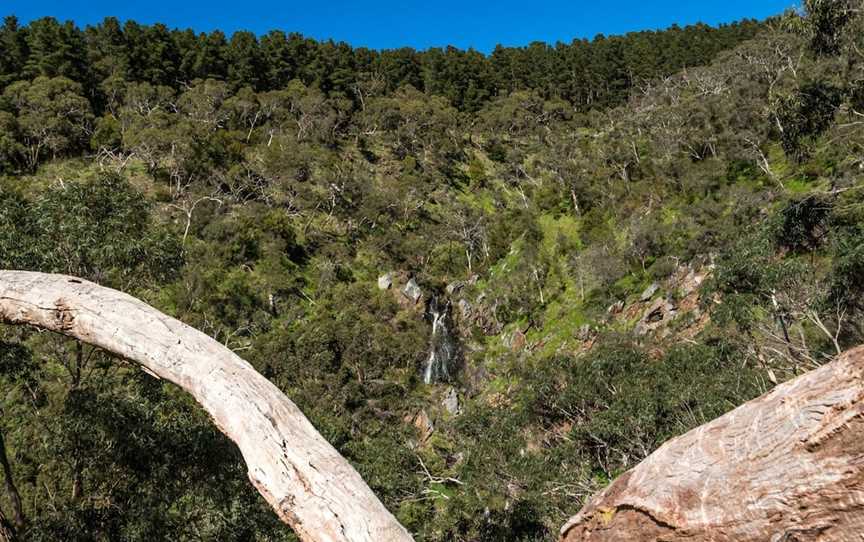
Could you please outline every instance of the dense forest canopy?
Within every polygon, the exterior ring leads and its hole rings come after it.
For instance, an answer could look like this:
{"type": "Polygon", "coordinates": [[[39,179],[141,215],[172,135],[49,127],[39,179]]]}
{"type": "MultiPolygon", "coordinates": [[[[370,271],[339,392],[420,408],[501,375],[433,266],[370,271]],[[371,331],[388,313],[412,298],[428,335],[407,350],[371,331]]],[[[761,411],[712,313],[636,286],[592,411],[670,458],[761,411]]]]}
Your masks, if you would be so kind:
{"type": "MultiPolygon", "coordinates": [[[[672,438],[862,342],[864,302],[864,32],[860,0],[807,0],[804,13],[713,28],[704,25],[481,53],[449,49],[375,51],[288,34],[201,34],[110,19],[84,30],[46,17],[23,26],[7,16],[0,34],[0,268],[69,273],[128,292],[212,336],[238,353],[293,399],[419,541],[553,541],[561,524],[588,496],[672,438]]],[[[0,523],[23,541],[295,540],[249,486],[238,451],[180,391],[75,340],[4,326],[0,330],[0,457],[7,486],[0,496],[0,523]]]]}
{"type": "Polygon", "coordinates": [[[149,84],[179,90],[198,80],[223,80],[232,93],[246,87],[258,92],[284,89],[293,79],[317,88],[327,96],[362,101],[364,94],[394,91],[408,85],[427,94],[445,97],[458,110],[475,111],[494,97],[525,89],[535,90],[546,98],[559,97],[583,110],[619,104],[626,99],[631,88],[650,79],[707,63],[718,53],[754,36],[763,24],[748,20],[715,28],[702,24],[656,32],[650,31],[550,45],[539,41],[520,48],[498,46],[490,55],[448,47],[419,51],[409,48],[379,51],[329,41],[321,42],[296,34],[275,30],[260,37],[244,30],[228,36],[219,31],[197,34],[191,30],[170,30],[161,23],[149,26],[108,17],[100,24],[81,29],[71,23],[43,17],[22,27],[14,16],[7,16],[0,32],[0,87],[19,80],[31,80],[39,76],[68,78],[78,83],[98,114],[108,106],[119,81],[149,84]]]}

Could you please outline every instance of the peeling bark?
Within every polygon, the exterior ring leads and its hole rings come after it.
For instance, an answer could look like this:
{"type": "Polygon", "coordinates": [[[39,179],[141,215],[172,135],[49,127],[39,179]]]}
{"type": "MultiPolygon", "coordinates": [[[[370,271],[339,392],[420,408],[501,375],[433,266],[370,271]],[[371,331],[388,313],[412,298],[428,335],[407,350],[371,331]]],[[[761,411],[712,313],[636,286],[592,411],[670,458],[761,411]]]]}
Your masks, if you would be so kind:
{"type": "Polygon", "coordinates": [[[715,542],[840,542],[864,540],[864,393],[864,347],[847,352],[829,364],[789,382],[715,420],[668,442],[597,495],[561,529],[562,542],[660,541],[715,542]]]}
{"type": "Polygon", "coordinates": [[[137,363],[149,373],[176,384],[192,395],[210,415],[219,429],[237,444],[246,462],[250,480],[282,519],[306,542],[408,542],[412,538],[379,501],[352,466],[322,437],[294,404],[274,385],[256,371],[252,366],[215,340],[126,294],[73,277],[32,272],[0,271],[0,322],[33,326],[67,335],[137,363]]]}

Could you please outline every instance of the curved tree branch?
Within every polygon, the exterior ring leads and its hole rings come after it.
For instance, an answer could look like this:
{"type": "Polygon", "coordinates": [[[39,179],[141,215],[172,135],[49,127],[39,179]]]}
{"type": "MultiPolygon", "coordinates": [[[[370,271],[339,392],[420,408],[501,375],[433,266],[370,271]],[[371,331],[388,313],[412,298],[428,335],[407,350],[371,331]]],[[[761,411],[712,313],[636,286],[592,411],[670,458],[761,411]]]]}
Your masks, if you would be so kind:
{"type": "Polygon", "coordinates": [[[668,542],[754,542],[791,540],[817,542],[860,540],[864,527],[864,346],[845,353],[832,362],[791,381],[713,421],[667,442],[632,470],[628,471],[597,495],[561,529],[562,542],[617,542],[662,540],[668,542]]]}
{"type": "Polygon", "coordinates": [[[0,323],[29,325],[64,334],[140,364],[146,371],[176,384],[192,395],[210,415],[219,429],[237,444],[246,462],[250,480],[282,519],[306,542],[408,542],[412,538],[380,502],[351,465],[322,437],[294,404],[274,385],[261,375],[248,363],[210,337],[126,294],[69,276],[17,271],[0,271],[0,323]]]}

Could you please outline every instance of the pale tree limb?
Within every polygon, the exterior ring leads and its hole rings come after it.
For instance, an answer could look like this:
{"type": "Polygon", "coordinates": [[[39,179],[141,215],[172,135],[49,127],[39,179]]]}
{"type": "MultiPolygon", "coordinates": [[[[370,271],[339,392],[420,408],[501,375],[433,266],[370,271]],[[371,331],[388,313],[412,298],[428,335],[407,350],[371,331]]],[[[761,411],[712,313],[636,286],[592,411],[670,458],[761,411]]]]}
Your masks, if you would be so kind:
{"type": "Polygon", "coordinates": [[[830,330],[821,318],[816,310],[808,310],[806,313],[806,317],[820,329],[828,338],[832,343],[837,354],[840,355],[842,351],[839,341],[846,310],[839,306],[836,309],[836,326],[834,331],[830,330]]]}
{"type": "Polygon", "coordinates": [[[627,472],[590,500],[586,506],[561,529],[562,542],[635,542],[647,541],[684,542],[845,541],[860,540],[864,527],[864,380],[864,347],[840,355],[836,360],[791,381],[713,421],[667,442],[635,468],[627,472]]]}
{"type": "Polygon", "coordinates": [[[185,226],[181,244],[185,246],[191,226],[194,211],[199,204],[206,201],[216,202],[220,207],[223,202],[217,198],[209,196],[204,196],[190,203],[187,203],[182,206],[174,204],[168,205],[171,207],[182,211],[186,216],[186,224],[185,226]]]}
{"type": "Polygon", "coordinates": [[[69,276],[17,271],[0,271],[0,323],[29,325],[69,336],[135,362],[152,374],[176,384],[193,396],[210,415],[219,429],[237,444],[247,465],[250,480],[283,521],[291,526],[303,542],[407,542],[413,539],[377,498],[350,464],[322,437],[294,404],[274,385],[261,375],[249,364],[217,341],[126,294],[69,276]]]}
{"type": "MultiPolygon", "coordinates": [[[[757,164],[760,169],[764,173],[773,181],[777,183],[781,189],[785,191],[785,186],[780,178],[775,173],[771,167],[770,162],[767,157],[761,149],[759,144],[755,141],[749,138],[745,138],[744,141],[750,145],[757,159],[757,164]]],[[[782,127],[778,122],[778,126],[782,133],[782,127]]]]}

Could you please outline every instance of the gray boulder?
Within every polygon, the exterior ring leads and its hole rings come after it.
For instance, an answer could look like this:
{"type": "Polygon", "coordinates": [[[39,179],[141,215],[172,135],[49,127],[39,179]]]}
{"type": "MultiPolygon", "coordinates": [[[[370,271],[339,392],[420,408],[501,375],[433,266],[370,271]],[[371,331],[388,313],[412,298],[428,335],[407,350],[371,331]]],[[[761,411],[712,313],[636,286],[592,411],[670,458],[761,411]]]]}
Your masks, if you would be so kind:
{"type": "Polygon", "coordinates": [[[459,414],[461,410],[459,404],[458,395],[455,389],[451,387],[448,390],[442,401],[442,404],[445,410],[452,415],[459,414]]]}
{"type": "Polygon", "coordinates": [[[657,283],[653,283],[641,294],[640,299],[641,302],[646,302],[652,299],[652,298],[659,289],[659,285],[657,283]]]}
{"type": "Polygon", "coordinates": [[[624,301],[618,301],[607,308],[607,313],[611,315],[618,314],[622,312],[625,306],[624,301]]]}
{"type": "Polygon", "coordinates": [[[422,290],[413,278],[408,281],[405,287],[402,291],[403,295],[409,299],[416,304],[420,300],[423,295],[422,290]]]}
{"type": "Polygon", "coordinates": [[[392,274],[388,273],[383,275],[378,278],[378,288],[381,290],[387,290],[391,288],[393,283],[392,274]]]}

